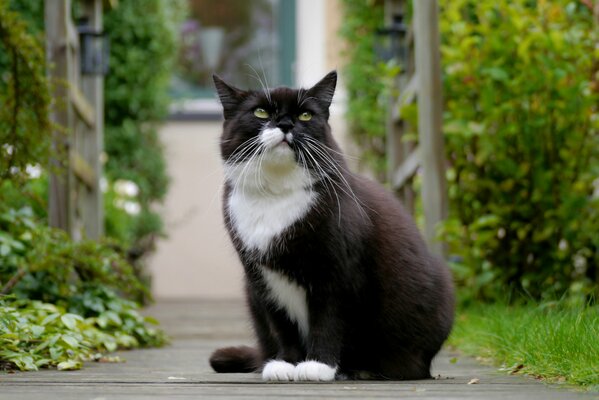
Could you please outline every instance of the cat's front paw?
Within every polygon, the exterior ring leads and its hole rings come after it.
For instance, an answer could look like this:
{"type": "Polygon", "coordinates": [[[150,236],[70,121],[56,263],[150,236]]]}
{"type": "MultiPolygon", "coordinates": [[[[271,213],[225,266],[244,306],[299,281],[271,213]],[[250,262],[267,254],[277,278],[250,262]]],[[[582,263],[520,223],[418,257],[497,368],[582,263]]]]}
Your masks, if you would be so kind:
{"type": "Polygon", "coordinates": [[[315,361],[306,361],[300,363],[295,367],[294,376],[294,381],[330,381],[334,380],[337,369],[326,364],[315,361]]]}
{"type": "Polygon", "coordinates": [[[262,373],[262,379],[265,381],[291,381],[294,379],[295,367],[293,364],[284,361],[276,360],[270,360],[264,367],[262,373]]]}

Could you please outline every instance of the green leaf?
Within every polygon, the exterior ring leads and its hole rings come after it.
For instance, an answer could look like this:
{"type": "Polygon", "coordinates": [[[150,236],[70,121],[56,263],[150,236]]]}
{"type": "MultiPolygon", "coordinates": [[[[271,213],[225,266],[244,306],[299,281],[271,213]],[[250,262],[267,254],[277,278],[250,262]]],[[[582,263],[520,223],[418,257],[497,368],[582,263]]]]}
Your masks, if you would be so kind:
{"type": "Polygon", "coordinates": [[[70,347],[70,348],[75,349],[79,347],[79,341],[74,337],[70,335],[64,334],[61,336],[61,340],[70,347]]]}
{"type": "Polygon", "coordinates": [[[61,316],[59,313],[55,313],[49,315],[42,320],[41,325],[47,325],[49,324],[60,317],[61,316]]]}
{"type": "Polygon", "coordinates": [[[82,319],[80,316],[73,314],[65,314],[60,317],[63,323],[68,329],[73,330],[75,329],[78,321],[82,321],[82,319]]]}
{"type": "Polygon", "coordinates": [[[82,368],[83,364],[81,361],[75,360],[68,360],[66,361],[60,362],[57,366],[58,371],[59,370],[78,370],[82,368]]]}

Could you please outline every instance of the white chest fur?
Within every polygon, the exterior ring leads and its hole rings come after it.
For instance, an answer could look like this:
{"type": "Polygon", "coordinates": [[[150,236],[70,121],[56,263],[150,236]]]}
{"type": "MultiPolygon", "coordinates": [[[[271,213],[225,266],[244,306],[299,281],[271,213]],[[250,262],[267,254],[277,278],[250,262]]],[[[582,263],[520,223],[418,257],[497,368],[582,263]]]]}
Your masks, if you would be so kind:
{"type": "Polygon", "coordinates": [[[313,194],[306,190],[297,190],[284,195],[271,196],[253,195],[241,193],[232,193],[229,199],[229,212],[236,231],[246,248],[265,252],[276,237],[282,233],[295,222],[305,215],[313,200],[313,194]]]}
{"type": "Polygon", "coordinates": [[[299,332],[303,338],[307,337],[309,330],[309,324],[308,313],[305,289],[290,280],[285,276],[279,273],[266,268],[267,267],[261,267],[262,273],[269,291],[269,296],[278,306],[286,311],[290,319],[298,325],[299,332]]]}
{"type": "Polygon", "coordinates": [[[289,148],[281,147],[267,151],[262,157],[253,158],[245,162],[232,165],[225,164],[225,174],[232,188],[228,201],[228,211],[234,228],[246,248],[252,250],[267,251],[274,239],[307,213],[315,200],[316,194],[311,190],[312,180],[310,173],[296,163],[292,152],[289,148]]]}

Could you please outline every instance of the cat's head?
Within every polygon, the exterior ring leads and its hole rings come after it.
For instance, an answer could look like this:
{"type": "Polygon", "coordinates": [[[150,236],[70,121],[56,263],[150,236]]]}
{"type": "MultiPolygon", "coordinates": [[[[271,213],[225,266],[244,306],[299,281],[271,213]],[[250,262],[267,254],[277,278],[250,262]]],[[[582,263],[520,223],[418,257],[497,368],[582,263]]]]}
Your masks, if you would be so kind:
{"type": "Polygon", "coordinates": [[[215,75],[213,77],[216,89],[223,107],[225,120],[221,143],[221,153],[225,164],[239,164],[261,156],[263,160],[277,161],[277,159],[294,161],[310,169],[317,168],[309,158],[317,158],[316,153],[326,147],[337,149],[330,132],[328,123],[329,111],[336,85],[337,73],[332,71],[310,89],[294,89],[282,87],[260,90],[242,90],[234,87],[215,75]]]}

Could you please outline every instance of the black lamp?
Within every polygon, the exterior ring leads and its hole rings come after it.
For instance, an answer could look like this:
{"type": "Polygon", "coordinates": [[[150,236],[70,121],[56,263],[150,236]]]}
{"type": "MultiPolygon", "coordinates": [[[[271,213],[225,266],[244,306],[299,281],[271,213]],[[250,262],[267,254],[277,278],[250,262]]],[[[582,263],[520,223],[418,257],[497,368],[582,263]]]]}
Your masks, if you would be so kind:
{"type": "Polygon", "coordinates": [[[77,28],[79,36],[80,48],[80,70],[83,75],[100,75],[104,76],[108,73],[109,65],[109,42],[104,32],[97,31],[88,25],[87,19],[81,19],[77,28]]]}
{"type": "Polygon", "coordinates": [[[409,59],[409,50],[405,41],[407,30],[407,28],[403,21],[404,17],[402,13],[393,15],[391,25],[376,30],[375,52],[378,58],[386,62],[394,59],[404,68],[408,65],[409,59]]]}

